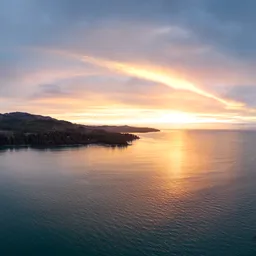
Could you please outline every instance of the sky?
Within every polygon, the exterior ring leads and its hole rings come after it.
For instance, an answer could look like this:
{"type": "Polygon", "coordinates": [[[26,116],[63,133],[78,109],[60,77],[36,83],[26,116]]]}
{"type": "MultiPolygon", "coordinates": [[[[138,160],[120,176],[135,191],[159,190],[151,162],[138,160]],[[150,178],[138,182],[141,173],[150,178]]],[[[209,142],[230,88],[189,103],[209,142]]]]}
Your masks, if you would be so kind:
{"type": "Polygon", "coordinates": [[[34,113],[86,124],[118,124],[151,125],[158,127],[166,127],[183,124],[193,124],[254,125],[256,121],[256,33],[255,0],[87,0],[1,0],[0,5],[0,113],[17,111],[34,113]]]}

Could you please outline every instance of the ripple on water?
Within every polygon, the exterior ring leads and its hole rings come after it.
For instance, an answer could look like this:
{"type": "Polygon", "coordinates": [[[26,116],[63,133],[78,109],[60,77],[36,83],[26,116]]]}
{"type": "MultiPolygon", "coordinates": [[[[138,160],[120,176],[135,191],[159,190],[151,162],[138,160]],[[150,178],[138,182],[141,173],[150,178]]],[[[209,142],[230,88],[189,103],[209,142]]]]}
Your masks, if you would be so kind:
{"type": "Polygon", "coordinates": [[[210,256],[229,255],[233,256],[248,255],[256,255],[255,234],[256,213],[255,158],[256,136],[252,133],[237,132],[189,131],[178,131],[142,135],[142,139],[136,142],[130,147],[121,150],[95,146],[91,147],[40,151],[27,149],[0,151],[0,223],[1,227],[0,240],[3,255],[122,255],[126,256],[147,255],[163,256],[168,255],[203,255],[210,256]]]}

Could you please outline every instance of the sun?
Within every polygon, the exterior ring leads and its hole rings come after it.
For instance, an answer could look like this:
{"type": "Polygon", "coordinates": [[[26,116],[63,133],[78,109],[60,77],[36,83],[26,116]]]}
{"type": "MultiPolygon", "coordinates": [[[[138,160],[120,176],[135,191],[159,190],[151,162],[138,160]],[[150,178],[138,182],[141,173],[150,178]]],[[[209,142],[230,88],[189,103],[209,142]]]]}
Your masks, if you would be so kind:
{"type": "Polygon", "coordinates": [[[164,123],[175,124],[185,124],[196,123],[200,122],[200,118],[196,115],[191,113],[180,112],[176,111],[178,112],[173,112],[164,114],[159,118],[158,122],[164,123]]]}

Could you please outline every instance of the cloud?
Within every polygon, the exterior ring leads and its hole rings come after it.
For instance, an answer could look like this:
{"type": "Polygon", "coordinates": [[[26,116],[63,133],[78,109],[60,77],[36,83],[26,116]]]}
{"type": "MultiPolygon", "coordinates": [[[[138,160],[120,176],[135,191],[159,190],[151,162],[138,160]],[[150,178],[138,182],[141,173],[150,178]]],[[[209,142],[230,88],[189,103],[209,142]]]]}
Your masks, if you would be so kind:
{"type": "Polygon", "coordinates": [[[98,59],[93,57],[87,56],[83,56],[80,60],[91,63],[108,68],[115,71],[152,81],[161,83],[170,87],[174,89],[180,90],[184,90],[192,92],[208,98],[213,99],[223,104],[229,108],[240,108],[243,104],[236,102],[229,101],[206,91],[197,87],[197,86],[190,82],[178,77],[177,75],[173,74],[168,70],[166,71],[158,70],[157,67],[143,67],[137,66],[133,64],[128,64],[119,62],[115,62],[102,59],[98,59]]]}
{"type": "Polygon", "coordinates": [[[254,69],[256,54],[256,37],[253,32],[256,25],[256,19],[253,11],[256,6],[255,1],[249,0],[244,3],[237,0],[195,0],[192,5],[190,0],[143,0],[139,1],[113,0],[106,1],[96,0],[58,0],[54,1],[4,0],[0,2],[0,28],[1,32],[0,53],[0,111],[42,109],[47,114],[52,112],[60,114],[68,110],[65,105],[72,106],[73,112],[81,112],[91,107],[116,105],[124,107],[150,109],[193,111],[202,114],[206,112],[223,114],[231,116],[255,116],[253,97],[256,84],[256,75],[254,69]],[[238,109],[226,109],[234,106],[234,102],[240,102],[238,109]],[[48,106],[45,102],[52,102],[48,106]]]}
{"type": "Polygon", "coordinates": [[[252,107],[256,107],[256,101],[255,103],[256,93],[256,86],[242,85],[240,86],[235,86],[230,89],[227,93],[227,96],[239,101],[246,102],[248,106],[252,107]]]}
{"type": "Polygon", "coordinates": [[[32,96],[32,98],[45,98],[59,96],[67,95],[67,91],[66,93],[59,85],[55,84],[43,84],[38,86],[38,92],[34,93],[32,96]]]}

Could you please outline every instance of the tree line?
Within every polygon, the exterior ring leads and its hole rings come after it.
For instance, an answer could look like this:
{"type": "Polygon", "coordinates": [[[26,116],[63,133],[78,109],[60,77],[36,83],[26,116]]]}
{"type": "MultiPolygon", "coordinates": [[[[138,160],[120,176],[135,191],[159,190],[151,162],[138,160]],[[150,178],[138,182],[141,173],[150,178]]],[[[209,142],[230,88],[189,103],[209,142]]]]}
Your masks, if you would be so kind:
{"type": "Polygon", "coordinates": [[[10,133],[0,133],[0,146],[19,146],[23,145],[34,146],[54,146],[69,145],[73,145],[80,144],[78,145],[96,144],[123,145],[128,145],[130,142],[139,138],[138,136],[131,134],[112,133],[96,132],[89,133],[69,132],[51,131],[53,132],[33,133],[22,133],[18,132],[10,133]]]}

